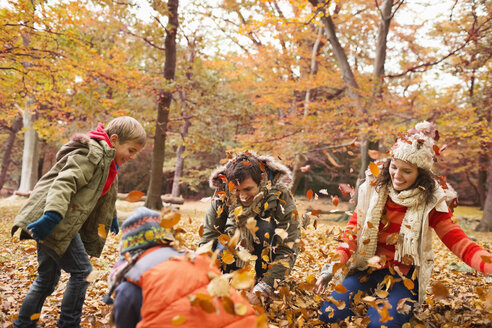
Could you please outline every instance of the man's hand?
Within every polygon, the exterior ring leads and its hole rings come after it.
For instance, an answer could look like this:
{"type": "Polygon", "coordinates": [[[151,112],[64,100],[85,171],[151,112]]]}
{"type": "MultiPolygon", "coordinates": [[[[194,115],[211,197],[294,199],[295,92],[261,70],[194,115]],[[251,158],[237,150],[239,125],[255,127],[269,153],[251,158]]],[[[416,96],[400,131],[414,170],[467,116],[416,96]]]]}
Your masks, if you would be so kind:
{"type": "Polygon", "coordinates": [[[41,218],[27,226],[27,229],[31,231],[34,239],[38,242],[47,238],[50,233],[52,232],[56,225],[60,222],[62,218],[60,214],[56,212],[52,211],[47,211],[41,218]]]}
{"type": "Polygon", "coordinates": [[[110,229],[110,231],[116,235],[119,233],[119,223],[116,215],[113,219],[110,229]]]}
{"type": "Polygon", "coordinates": [[[316,283],[316,292],[319,294],[325,293],[328,283],[332,280],[333,276],[333,267],[337,262],[331,262],[333,263],[328,263],[324,265],[323,266],[319,277],[316,283]]]}

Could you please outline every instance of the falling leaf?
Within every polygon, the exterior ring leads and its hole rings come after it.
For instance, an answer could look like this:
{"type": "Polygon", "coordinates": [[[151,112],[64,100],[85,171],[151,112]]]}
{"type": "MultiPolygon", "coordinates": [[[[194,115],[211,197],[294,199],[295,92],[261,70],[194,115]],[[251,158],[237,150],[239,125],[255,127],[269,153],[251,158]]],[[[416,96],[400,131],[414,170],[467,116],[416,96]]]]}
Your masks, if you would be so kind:
{"type": "Polygon", "coordinates": [[[369,165],[370,172],[376,177],[378,177],[380,172],[380,170],[378,166],[373,162],[370,162],[369,165]]]}
{"type": "Polygon", "coordinates": [[[405,287],[409,290],[413,290],[415,286],[414,282],[411,279],[405,278],[403,280],[405,287]]]}
{"type": "Polygon", "coordinates": [[[219,243],[225,246],[228,246],[231,238],[230,239],[229,235],[225,234],[221,234],[217,239],[219,243]]]}
{"type": "Polygon", "coordinates": [[[275,234],[279,236],[282,240],[286,239],[288,236],[288,232],[283,229],[279,228],[276,228],[275,230],[275,234]]]}
{"type": "Polygon", "coordinates": [[[107,233],[105,227],[105,225],[103,224],[99,224],[98,229],[98,234],[101,238],[106,239],[107,237],[107,233]]]}
{"type": "Polygon", "coordinates": [[[235,260],[234,256],[230,251],[226,250],[224,250],[221,254],[221,258],[222,262],[229,265],[235,262],[235,260]]]}
{"type": "Polygon", "coordinates": [[[207,287],[207,290],[211,297],[228,297],[230,292],[229,277],[228,275],[218,275],[210,281],[207,287]]]}
{"type": "Polygon", "coordinates": [[[348,291],[346,287],[340,284],[339,284],[334,287],[334,289],[335,291],[341,294],[346,293],[348,291]]]}
{"type": "Polygon", "coordinates": [[[300,168],[301,173],[302,172],[305,173],[309,171],[311,167],[311,165],[307,165],[300,168]]]}
{"type": "Polygon", "coordinates": [[[355,192],[354,188],[352,187],[348,184],[339,184],[339,189],[345,197],[346,196],[350,194],[350,196],[353,196],[355,192]]]}
{"type": "Polygon", "coordinates": [[[243,316],[246,314],[248,309],[246,305],[242,303],[237,303],[235,304],[234,305],[234,313],[238,315],[243,316]]]}
{"type": "Polygon", "coordinates": [[[39,319],[41,314],[42,313],[34,313],[36,314],[32,314],[30,318],[31,321],[34,321],[39,319]]]}
{"type": "Polygon", "coordinates": [[[245,271],[238,270],[233,273],[233,276],[231,280],[231,286],[236,289],[247,289],[251,287],[254,284],[255,280],[255,274],[256,273],[243,270],[245,271]]]}
{"type": "Polygon", "coordinates": [[[177,326],[183,325],[187,321],[187,317],[181,315],[177,315],[172,318],[171,323],[172,325],[177,326]]]}
{"type": "Polygon", "coordinates": [[[204,232],[204,226],[202,223],[199,228],[199,231],[198,232],[200,237],[202,237],[204,232]]]}
{"type": "Polygon", "coordinates": [[[385,290],[379,290],[374,293],[380,298],[386,298],[389,294],[390,293],[385,290]]]}
{"type": "Polygon", "coordinates": [[[251,165],[251,162],[243,161],[242,160],[242,164],[247,165],[251,165]]]}
{"type": "Polygon", "coordinates": [[[376,150],[368,150],[368,154],[371,159],[376,160],[380,158],[381,156],[381,152],[376,150]]]}
{"type": "Polygon", "coordinates": [[[133,190],[135,191],[132,191],[126,196],[124,200],[130,202],[137,202],[141,200],[141,198],[146,194],[142,192],[137,190],[133,190]]]}
{"type": "Polygon", "coordinates": [[[164,229],[169,229],[173,227],[179,222],[181,218],[181,214],[177,212],[171,212],[167,214],[162,218],[160,223],[161,227],[166,228],[164,229]]]}
{"type": "Polygon", "coordinates": [[[490,256],[484,255],[482,256],[481,257],[482,261],[486,263],[492,263],[492,258],[490,256]]]}
{"type": "Polygon", "coordinates": [[[331,196],[332,202],[334,206],[338,206],[339,203],[339,199],[337,195],[333,196],[331,196]]]}
{"type": "Polygon", "coordinates": [[[234,210],[234,214],[237,218],[242,212],[242,206],[238,206],[240,207],[236,207],[234,210]]]}
{"type": "Polygon", "coordinates": [[[246,221],[246,227],[251,233],[251,234],[255,235],[256,231],[260,230],[259,229],[257,226],[257,223],[255,218],[251,217],[246,221]]]}
{"type": "Polygon", "coordinates": [[[439,156],[440,154],[440,150],[438,146],[434,144],[433,147],[433,149],[436,155],[439,156]]]}
{"type": "Polygon", "coordinates": [[[235,186],[233,182],[231,181],[230,180],[228,184],[229,192],[233,192],[235,188],[235,186]]]}
{"type": "Polygon", "coordinates": [[[222,305],[226,313],[233,315],[237,314],[235,312],[234,302],[230,299],[232,298],[225,296],[227,297],[222,297],[221,301],[222,303],[222,305]]]}
{"type": "Polygon", "coordinates": [[[306,194],[307,199],[310,200],[312,199],[313,195],[313,191],[310,189],[309,189],[306,194]]]}
{"type": "Polygon", "coordinates": [[[264,210],[267,210],[269,205],[268,206],[268,202],[265,202],[264,206],[264,210]]]}
{"type": "Polygon", "coordinates": [[[203,254],[208,253],[212,251],[212,247],[213,247],[214,240],[211,240],[205,244],[202,245],[194,252],[198,254],[203,254]]]}
{"type": "Polygon", "coordinates": [[[323,189],[319,190],[319,192],[320,194],[329,195],[327,189],[323,189]]]}
{"type": "Polygon", "coordinates": [[[386,244],[389,245],[396,245],[398,241],[399,235],[399,233],[392,233],[386,237],[386,244]]]}

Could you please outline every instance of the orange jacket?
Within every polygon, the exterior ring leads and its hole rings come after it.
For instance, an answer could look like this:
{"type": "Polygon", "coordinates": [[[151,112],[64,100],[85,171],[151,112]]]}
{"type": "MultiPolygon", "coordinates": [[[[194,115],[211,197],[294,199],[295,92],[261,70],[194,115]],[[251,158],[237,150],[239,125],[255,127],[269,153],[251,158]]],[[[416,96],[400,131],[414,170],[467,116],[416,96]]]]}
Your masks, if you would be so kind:
{"type": "Polygon", "coordinates": [[[159,261],[157,254],[165,250],[159,246],[150,249],[144,253],[127,276],[127,280],[131,281],[142,288],[143,300],[141,311],[142,320],[136,326],[140,328],[155,327],[170,327],[175,328],[177,322],[171,323],[179,316],[184,322],[179,326],[183,327],[238,328],[257,327],[257,317],[251,305],[237,291],[230,287],[229,296],[234,304],[243,304],[246,309],[245,315],[234,315],[226,312],[219,297],[212,297],[210,301],[215,307],[216,311],[212,313],[207,313],[199,306],[193,306],[189,298],[201,293],[208,295],[207,287],[210,282],[209,272],[220,275],[219,271],[215,266],[211,266],[209,258],[205,256],[197,256],[192,259],[187,255],[176,258],[171,258],[165,261],[159,261]],[[154,257],[156,261],[150,260],[154,257]],[[138,264],[142,263],[144,267],[138,264]]]}

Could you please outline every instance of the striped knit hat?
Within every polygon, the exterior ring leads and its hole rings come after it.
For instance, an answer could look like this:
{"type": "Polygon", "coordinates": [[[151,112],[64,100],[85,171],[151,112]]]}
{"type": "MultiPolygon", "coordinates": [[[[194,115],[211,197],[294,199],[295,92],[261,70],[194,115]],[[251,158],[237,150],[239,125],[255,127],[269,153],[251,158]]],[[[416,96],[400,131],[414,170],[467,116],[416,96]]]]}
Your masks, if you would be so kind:
{"type": "Polygon", "coordinates": [[[163,240],[169,241],[174,239],[172,232],[168,229],[163,228],[160,224],[161,220],[160,213],[149,209],[145,207],[139,207],[134,212],[122,225],[122,237],[120,243],[120,254],[137,250],[144,250],[157,245],[163,244],[163,240]]]}

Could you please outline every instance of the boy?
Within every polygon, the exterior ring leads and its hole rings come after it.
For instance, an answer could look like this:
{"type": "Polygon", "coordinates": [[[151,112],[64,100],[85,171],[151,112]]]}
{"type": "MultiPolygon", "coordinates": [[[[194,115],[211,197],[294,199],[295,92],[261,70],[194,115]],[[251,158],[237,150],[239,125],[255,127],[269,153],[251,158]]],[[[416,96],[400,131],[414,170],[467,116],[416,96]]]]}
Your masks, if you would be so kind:
{"type": "Polygon", "coordinates": [[[106,303],[111,303],[110,295],[115,292],[113,311],[114,322],[117,328],[144,327],[174,327],[178,325],[185,327],[223,327],[230,328],[265,327],[258,324],[258,319],[253,309],[241,295],[229,285],[218,269],[211,265],[209,257],[186,252],[181,252],[170,246],[174,238],[168,230],[161,227],[160,214],[141,206],[123,223],[120,247],[121,259],[116,264],[110,276],[110,294],[105,299],[106,303]]]}
{"type": "Polygon", "coordinates": [[[93,268],[87,255],[99,257],[102,251],[105,240],[98,231],[102,225],[106,231],[118,233],[118,225],[115,205],[117,193],[116,175],[119,168],[126,162],[132,159],[145,146],[146,134],[139,122],[130,117],[124,116],[112,120],[105,129],[100,122],[96,131],[92,131],[87,134],[77,134],[58,151],[56,158],[56,164],[38,181],[27,202],[20,211],[15,219],[12,231],[12,235],[21,227],[20,239],[34,238],[37,243],[38,265],[38,275],[28,292],[13,327],[36,327],[44,301],[54,290],[59,280],[62,269],[70,274],[62,302],[58,327],[79,327],[86,290],[89,284],[86,279],[93,268]]]}
{"type": "MultiPolygon", "coordinates": [[[[236,229],[240,230],[240,240],[237,248],[242,248],[257,256],[255,267],[257,282],[252,292],[248,296],[252,303],[258,303],[257,293],[266,298],[272,295],[275,283],[284,279],[287,271],[292,269],[295,262],[300,234],[296,206],[290,191],[292,180],[291,172],[287,167],[277,162],[271,156],[259,156],[249,153],[241,153],[229,161],[226,166],[221,167],[213,172],[210,181],[211,186],[217,190],[212,201],[211,208],[207,212],[204,225],[204,231],[200,244],[213,240],[225,232],[232,235],[236,229]],[[252,230],[256,230],[253,236],[252,230]],[[251,225],[256,226],[251,229],[251,225]]],[[[235,262],[225,270],[243,266],[244,262],[237,258],[235,262]]],[[[227,245],[217,243],[217,247],[224,250],[227,245]]]]}

